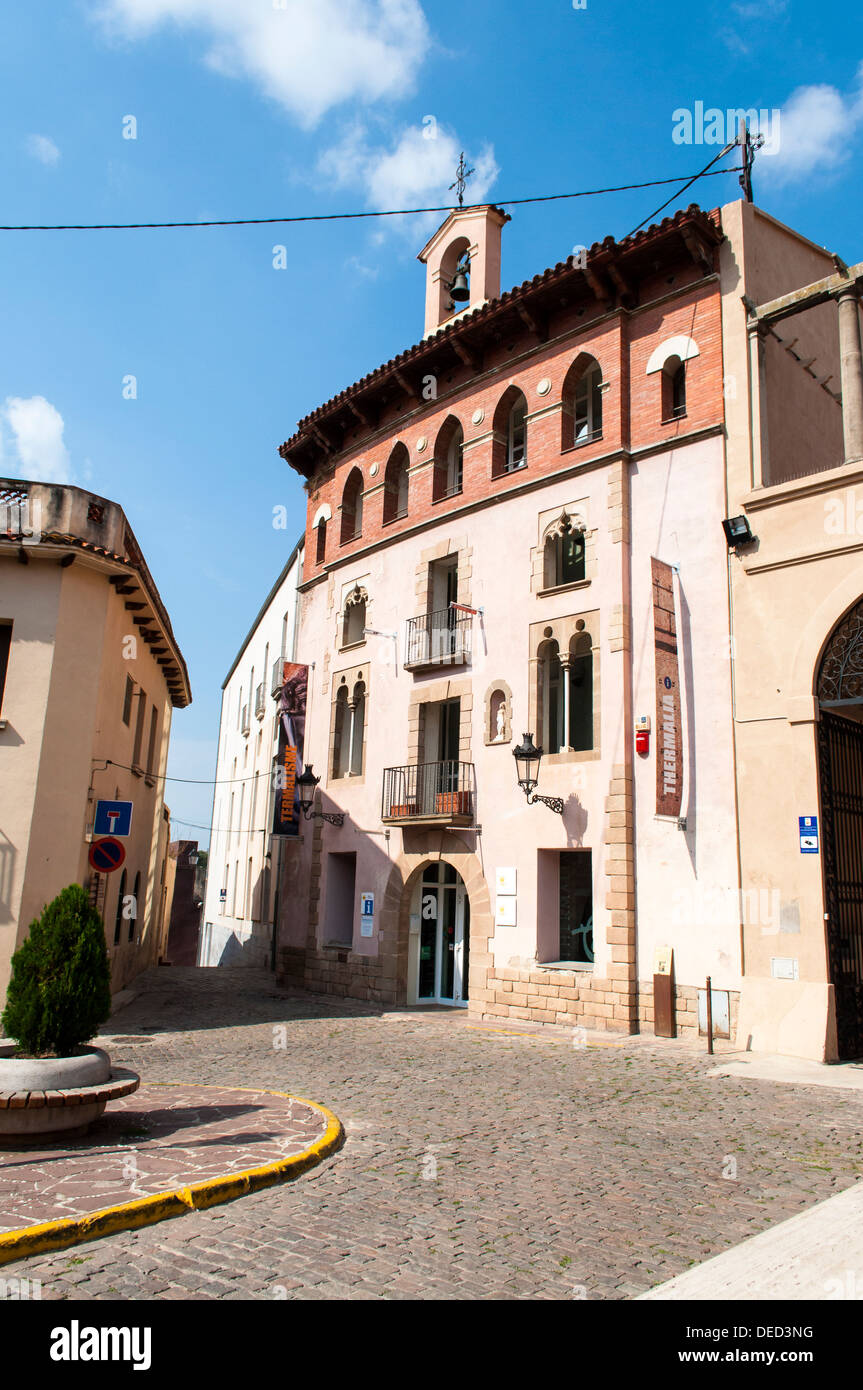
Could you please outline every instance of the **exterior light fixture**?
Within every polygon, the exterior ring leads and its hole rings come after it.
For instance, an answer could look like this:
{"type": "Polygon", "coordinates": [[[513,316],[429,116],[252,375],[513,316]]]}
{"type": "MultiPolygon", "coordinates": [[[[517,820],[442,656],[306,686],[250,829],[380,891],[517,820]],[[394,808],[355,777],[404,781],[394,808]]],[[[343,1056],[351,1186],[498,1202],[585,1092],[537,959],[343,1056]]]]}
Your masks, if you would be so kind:
{"type": "Polygon", "coordinates": [[[295,779],[299,798],[299,805],[305,819],[320,819],[336,826],[343,826],[345,817],[343,813],[328,813],[313,809],[315,790],[321,779],[314,775],[312,765],[306,763],[303,773],[295,779]]]}
{"type": "Polygon", "coordinates": [[[529,805],[541,802],[558,814],[563,815],[564,801],[557,797],[548,797],[536,794],[534,790],[538,782],[539,769],[543,752],[542,748],[534,745],[532,732],[523,733],[523,743],[512,751],[516,761],[518,782],[525,794],[529,805]]]}
{"type": "Polygon", "coordinates": [[[723,519],[722,525],[729,548],[736,548],[745,544],[751,543],[754,539],[748,519],[744,514],[730,518],[723,519]]]}

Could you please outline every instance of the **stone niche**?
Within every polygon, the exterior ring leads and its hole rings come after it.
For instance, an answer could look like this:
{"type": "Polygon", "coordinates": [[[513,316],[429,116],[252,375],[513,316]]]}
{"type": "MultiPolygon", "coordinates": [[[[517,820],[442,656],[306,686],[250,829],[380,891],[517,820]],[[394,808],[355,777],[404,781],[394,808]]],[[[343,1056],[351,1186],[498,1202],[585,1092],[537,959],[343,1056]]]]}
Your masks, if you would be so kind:
{"type": "Polygon", "coordinates": [[[502,679],[491,683],[486,693],[484,705],[484,741],[486,745],[506,745],[512,742],[512,694],[510,686],[502,679]]]}

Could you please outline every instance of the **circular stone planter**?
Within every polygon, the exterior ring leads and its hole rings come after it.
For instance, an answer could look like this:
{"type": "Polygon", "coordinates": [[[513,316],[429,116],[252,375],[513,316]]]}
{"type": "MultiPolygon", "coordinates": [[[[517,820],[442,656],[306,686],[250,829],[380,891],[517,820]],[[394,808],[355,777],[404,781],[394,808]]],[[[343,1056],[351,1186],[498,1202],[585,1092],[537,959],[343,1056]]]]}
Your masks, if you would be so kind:
{"type": "Polygon", "coordinates": [[[103,1112],[109,1101],[134,1092],[140,1084],[138,1073],[122,1068],[112,1069],[109,1055],[102,1049],[88,1046],[75,1056],[63,1058],[14,1058],[15,1043],[0,1044],[0,1148],[13,1147],[82,1135],[103,1112]]]}

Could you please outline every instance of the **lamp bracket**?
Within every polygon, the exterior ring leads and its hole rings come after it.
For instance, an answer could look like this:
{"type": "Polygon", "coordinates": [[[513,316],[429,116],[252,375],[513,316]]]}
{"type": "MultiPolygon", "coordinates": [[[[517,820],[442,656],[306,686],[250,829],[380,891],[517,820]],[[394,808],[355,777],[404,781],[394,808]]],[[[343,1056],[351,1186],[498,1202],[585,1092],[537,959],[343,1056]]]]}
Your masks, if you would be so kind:
{"type": "Polygon", "coordinates": [[[562,816],[564,812],[565,806],[564,800],[558,797],[551,797],[538,794],[534,794],[527,797],[528,805],[539,803],[546,805],[557,814],[562,816]]]}

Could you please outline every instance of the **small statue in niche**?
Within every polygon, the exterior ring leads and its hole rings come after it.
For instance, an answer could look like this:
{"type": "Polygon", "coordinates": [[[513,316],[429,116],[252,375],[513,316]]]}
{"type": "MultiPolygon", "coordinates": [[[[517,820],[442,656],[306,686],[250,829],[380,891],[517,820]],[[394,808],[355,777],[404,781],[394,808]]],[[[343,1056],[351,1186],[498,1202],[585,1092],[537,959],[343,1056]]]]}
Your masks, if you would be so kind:
{"type": "Polygon", "coordinates": [[[491,742],[507,742],[507,721],[506,698],[504,692],[496,689],[492,694],[490,704],[490,724],[489,737],[491,742]]]}

